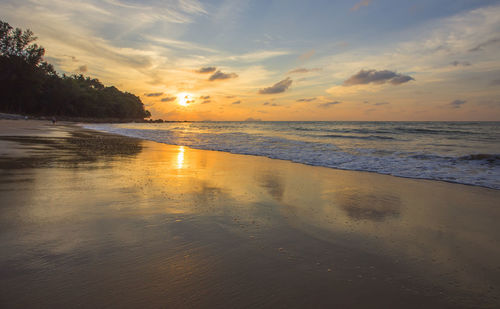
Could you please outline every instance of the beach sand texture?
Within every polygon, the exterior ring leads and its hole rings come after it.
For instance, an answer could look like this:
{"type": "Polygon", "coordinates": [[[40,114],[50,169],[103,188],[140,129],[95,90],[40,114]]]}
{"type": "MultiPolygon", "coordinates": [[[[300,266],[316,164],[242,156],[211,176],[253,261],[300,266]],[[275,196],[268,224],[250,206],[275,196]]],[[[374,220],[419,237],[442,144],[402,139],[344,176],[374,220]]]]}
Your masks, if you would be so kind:
{"type": "Polygon", "coordinates": [[[0,308],[59,307],[186,308],[498,308],[500,301],[500,191],[463,185],[309,166],[266,158],[192,149],[89,131],[75,126],[38,121],[0,120],[0,308]]]}

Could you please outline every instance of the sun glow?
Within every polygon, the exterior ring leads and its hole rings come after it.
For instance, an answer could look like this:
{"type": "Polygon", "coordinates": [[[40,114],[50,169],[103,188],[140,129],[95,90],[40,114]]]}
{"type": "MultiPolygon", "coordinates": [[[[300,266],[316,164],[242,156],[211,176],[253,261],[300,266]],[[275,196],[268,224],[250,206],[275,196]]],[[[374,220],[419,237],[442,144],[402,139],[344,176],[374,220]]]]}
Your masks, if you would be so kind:
{"type": "Polygon", "coordinates": [[[194,102],[193,96],[190,93],[184,92],[177,94],[178,104],[184,106],[188,106],[189,104],[194,102]]]}

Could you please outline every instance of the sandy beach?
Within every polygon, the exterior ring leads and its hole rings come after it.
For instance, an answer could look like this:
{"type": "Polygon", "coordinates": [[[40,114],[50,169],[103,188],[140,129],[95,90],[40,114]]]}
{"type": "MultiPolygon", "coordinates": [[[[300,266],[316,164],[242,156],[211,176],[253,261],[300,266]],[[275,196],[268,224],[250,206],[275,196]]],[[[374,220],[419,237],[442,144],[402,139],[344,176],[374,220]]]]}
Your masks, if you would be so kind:
{"type": "Polygon", "coordinates": [[[124,308],[498,308],[500,304],[500,191],[480,187],[310,166],[267,158],[193,149],[90,131],[71,124],[50,125],[48,121],[0,120],[0,308],[19,308],[115,307],[124,308]]]}

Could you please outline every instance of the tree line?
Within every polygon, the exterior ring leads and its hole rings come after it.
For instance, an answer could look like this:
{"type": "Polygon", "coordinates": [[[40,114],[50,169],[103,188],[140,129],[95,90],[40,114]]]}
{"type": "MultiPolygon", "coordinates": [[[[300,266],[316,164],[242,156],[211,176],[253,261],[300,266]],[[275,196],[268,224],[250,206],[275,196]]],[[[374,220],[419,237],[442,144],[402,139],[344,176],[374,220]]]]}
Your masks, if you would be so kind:
{"type": "Polygon", "coordinates": [[[144,107],[140,98],[131,93],[119,91],[115,86],[106,87],[99,80],[81,75],[59,75],[51,64],[43,60],[45,49],[35,43],[36,38],[31,30],[14,29],[7,23],[0,20],[0,111],[8,113],[42,116],[59,116],[101,118],[142,119],[152,116],[144,107]]]}

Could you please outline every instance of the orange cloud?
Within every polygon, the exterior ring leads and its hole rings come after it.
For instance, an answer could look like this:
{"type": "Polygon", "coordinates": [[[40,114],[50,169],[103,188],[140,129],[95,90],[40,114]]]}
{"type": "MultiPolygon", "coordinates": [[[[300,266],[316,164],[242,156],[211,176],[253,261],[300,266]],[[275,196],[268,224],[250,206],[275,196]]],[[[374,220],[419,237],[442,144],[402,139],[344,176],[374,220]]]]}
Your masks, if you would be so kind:
{"type": "Polygon", "coordinates": [[[305,61],[309,59],[315,54],[315,50],[313,49],[299,56],[299,60],[301,61],[305,61]]]}
{"type": "Polygon", "coordinates": [[[371,1],[372,0],[364,0],[362,1],[361,1],[354,5],[351,9],[351,11],[356,11],[360,9],[361,7],[370,5],[371,1]]]}

